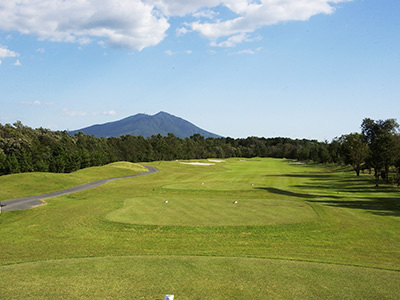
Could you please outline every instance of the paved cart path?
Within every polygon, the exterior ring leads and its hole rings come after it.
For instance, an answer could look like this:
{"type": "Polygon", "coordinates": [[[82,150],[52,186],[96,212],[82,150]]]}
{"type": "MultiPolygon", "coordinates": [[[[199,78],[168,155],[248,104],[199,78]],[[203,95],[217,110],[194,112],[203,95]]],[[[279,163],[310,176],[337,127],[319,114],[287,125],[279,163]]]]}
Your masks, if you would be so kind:
{"type": "Polygon", "coordinates": [[[89,189],[106,183],[115,180],[128,178],[141,176],[150,174],[158,172],[158,168],[147,166],[143,166],[148,169],[148,172],[141,173],[133,175],[104,179],[98,180],[93,182],[80,185],[66,189],[54,192],[39,195],[31,196],[9,200],[1,201],[0,203],[2,212],[27,209],[43,204],[42,199],[44,199],[59,196],[73,193],[89,189]]]}

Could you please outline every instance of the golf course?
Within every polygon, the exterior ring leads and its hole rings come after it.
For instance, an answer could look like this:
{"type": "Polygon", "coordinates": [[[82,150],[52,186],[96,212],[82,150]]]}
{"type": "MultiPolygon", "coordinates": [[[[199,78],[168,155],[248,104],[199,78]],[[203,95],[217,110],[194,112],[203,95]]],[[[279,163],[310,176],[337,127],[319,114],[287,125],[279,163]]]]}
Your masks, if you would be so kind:
{"type": "MultiPolygon", "coordinates": [[[[286,159],[262,158],[231,158],[218,160],[166,161],[148,162],[146,166],[157,168],[158,172],[143,176],[119,179],[82,191],[43,200],[43,204],[30,209],[4,212],[0,213],[0,299],[163,299],[166,294],[175,295],[175,300],[188,299],[400,299],[400,189],[394,185],[385,184],[375,187],[373,176],[366,171],[359,176],[349,167],[327,164],[305,164],[286,159]]],[[[98,180],[144,173],[149,170],[141,164],[118,162],[99,167],[93,167],[66,174],[32,172],[0,176],[0,201],[4,204],[11,199],[49,193],[98,180]]]]}

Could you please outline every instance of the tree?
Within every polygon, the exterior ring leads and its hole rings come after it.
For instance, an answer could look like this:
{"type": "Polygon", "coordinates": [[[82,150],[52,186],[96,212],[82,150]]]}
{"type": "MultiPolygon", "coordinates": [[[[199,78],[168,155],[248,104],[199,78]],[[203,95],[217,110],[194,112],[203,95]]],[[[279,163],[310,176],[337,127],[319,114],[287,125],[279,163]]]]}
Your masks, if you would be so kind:
{"type": "Polygon", "coordinates": [[[9,174],[18,173],[20,172],[20,168],[18,160],[13,152],[12,154],[7,156],[7,158],[5,162],[5,169],[8,175],[9,174]]]}
{"type": "Polygon", "coordinates": [[[157,135],[152,135],[150,139],[149,139],[152,146],[152,148],[154,152],[154,156],[156,160],[164,160],[166,155],[167,145],[165,139],[159,134],[157,135]]]}
{"type": "Polygon", "coordinates": [[[341,157],[342,151],[341,150],[342,146],[341,142],[338,138],[334,138],[328,146],[328,148],[332,162],[335,163],[339,163],[343,162],[342,155],[341,157]]]}
{"type": "Polygon", "coordinates": [[[396,181],[398,186],[400,186],[400,135],[398,134],[397,134],[394,136],[395,150],[394,164],[396,168],[396,181]]]}
{"type": "Polygon", "coordinates": [[[0,175],[6,174],[6,160],[7,158],[2,149],[0,149],[0,175]]]}
{"type": "Polygon", "coordinates": [[[362,133],[364,137],[364,141],[368,144],[370,151],[368,159],[369,163],[374,169],[374,174],[376,182],[376,186],[378,186],[380,175],[387,183],[389,180],[389,168],[392,163],[394,163],[395,152],[396,150],[394,140],[394,136],[398,130],[399,126],[395,119],[379,120],[377,121],[367,118],[363,120],[361,125],[362,133]]]}
{"type": "Polygon", "coordinates": [[[304,144],[300,146],[298,152],[297,152],[298,154],[297,159],[301,161],[305,161],[309,160],[310,156],[310,148],[309,144],[306,144],[302,143],[304,144]]]}
{"type": "Polygon", "coordinates": [[[364,138],[361,134],[357,133],[350,133],[352,134],[345,135],[340,138],[340,140],[342,147],[342,152],[345,162],[346,163],[351,165],[358,176],[359,176],[360,171],[362,163],[364,163],[367,157],[368,153],[368,145],[364,142],[364,138]]]}

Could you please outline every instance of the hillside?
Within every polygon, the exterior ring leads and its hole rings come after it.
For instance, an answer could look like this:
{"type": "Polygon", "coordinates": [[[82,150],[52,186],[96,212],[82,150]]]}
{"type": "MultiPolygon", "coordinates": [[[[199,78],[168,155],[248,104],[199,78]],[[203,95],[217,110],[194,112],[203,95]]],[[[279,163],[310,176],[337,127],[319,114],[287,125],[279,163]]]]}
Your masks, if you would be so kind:
{"type": "Polygon", "coordinates": [[[159,134],[165,136],[169,133],[172,133],[180,138],[190,137],[194,134],[200,134],[206,138],[211,137],[216,138],[220,137],[219,135],[206,131],[183,119],[164,112],[160,112],[154,115],[138,114],[113,122],[95,125],[69,132],[72,135],[81,131],[86,134],[95,136],[96,137],[117,137],[125,135],[140,135],[146,137],[159,134]]]}

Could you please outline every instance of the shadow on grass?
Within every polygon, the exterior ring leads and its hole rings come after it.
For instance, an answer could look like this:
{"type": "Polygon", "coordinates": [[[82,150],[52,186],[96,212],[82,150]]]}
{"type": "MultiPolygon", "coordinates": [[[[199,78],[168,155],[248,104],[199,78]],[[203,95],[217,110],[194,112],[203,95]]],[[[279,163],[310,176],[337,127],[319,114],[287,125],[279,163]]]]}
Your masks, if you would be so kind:
{"type": "Polygon", "coordinates": [[[255,189],[261,190],[265,190],[269,192],[270,193],[282,195],[287,196],[303,198],[309,199],[311,198],[315,198],[315,195],[309,194],[298,193],[284,190],[270,187],[256,187],[255,189]]]}
{"type": "Polygon", "coordinates": [[[302,189],[313,190],[318,190],[325,189],[336,190],[337,192],[350,193],[366,193],[370,194],[379,193],[387,193],[396,192],[400,191],[392,187],[378,186],[380,187],[374,187],[370,185],[352,186],[342,186],[337,184],[335,185],[330,185],[329,187],[326,185],[305,184],[303,185],[293,185],[293,187],[302,189]]]}
{"type": "Polygon", "coordinates": [[[321,179],[325,179],[334,178],[334,175],[331,175],[323,173],[324,174],[285,174],[273,175],[267,174],[269,175],[264,175],[264,177],[284,177],[299,178],[303,178],[314,179],[318,180],[321,179]]]}
{"type": "MultiPolygon", "coordinates": [[[[294,185],[292,186],[301,192],[295,192],[269,187],[259,187],[258,189],[266,190],[270,193],[305,199],[309,202],[315,203],[319,203],[324,205],[354,209],[359,209],[376,215],[400,217],[400,190],[396,187],[382,184],[378,187],[375,187],[374,177],[365,175],[358,177],[350,171],[345,170],[343,171],[332,171],[332,174],[321,173],[299,174],[287,174],[277,175],[279,177],[287,177],[304,178],[303,184],[294,185]],[[323,194],[326,190],[330,194],[323,194]]],[[[276,176],[276,175],[265,175],[268,176],[276,176]]]]}
{"type": "Polygon", "coordinates": [[[293,192],[276,188],[268,187],[258,187],[254,189],[256,189],[268,191],[269,193],[286,196],[306,199],[307,202],[324,204],[329,206],[363,210],[377,215],[386,216],[393,216],[400,217],[400,198],[398,197],[389,198],[379,197],[366,197],[360,198],[356,200],[345,200],[349,198],[348,197],[332,195],[320,195],[307,193],[303,193],[293,192]]]}
{"type": "Polygon", "coordinates": [[[276,188],[268,187],[256,187],[255,189],[265,190],[269,192],[270,193],[282,195],[287,196],[303,198],[307,199],[324,198],[331,198],[338,199],[343,198],[339,196],[327,195],[319,195],[309,194],[294,192],[289,191],[276,188]]]}
{"type": "Polygon", "coordinates": [[[375,214],[385,216],[393,216],[400,217],[400,198],[372,198],[368,200],[349,200],[345,201],[325,200],[308,200],[308,202],[316,203],[320,203],[336,207],[340,207],[363,210],[375,214]]]}

